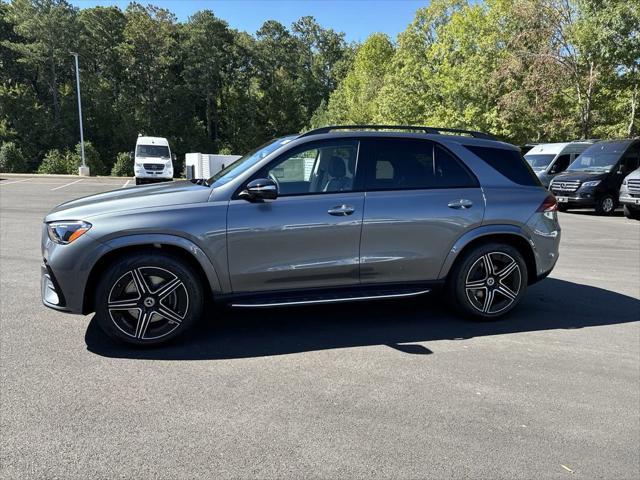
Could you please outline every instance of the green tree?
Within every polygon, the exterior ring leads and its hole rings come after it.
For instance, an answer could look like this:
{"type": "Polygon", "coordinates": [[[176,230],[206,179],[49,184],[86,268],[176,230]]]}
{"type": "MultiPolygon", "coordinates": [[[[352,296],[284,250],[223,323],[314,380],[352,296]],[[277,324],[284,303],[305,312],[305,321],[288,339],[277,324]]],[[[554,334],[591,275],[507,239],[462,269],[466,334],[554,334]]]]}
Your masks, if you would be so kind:
{"type": "Polygon", "coordinates": [[[220,109],[224,109],[223,100],[223,90],[225,85],[233,81],[232,71],[233,63],[233,47],[234,37],[226,23],[215,17],[212,11],[199,11],[192,16],[182,30],[181,48],[182,47],[183,70],[182,74],[189,92],[204,109],[207,135],[215,152],[219,146],[220,109]]]}
{"type": "Polygon", "coordinates": [[[344,80],[332,94],[325,115],[316,117],[315,121],[324,120],[332,123],[353,124],[361,124],[372,123],[381,118],[379,110],[379,93],[384,84],[385,77],[389,69],[394,53],[394,47],[389,38],[383,34],[373,34],[357,49],[351,70],[347,74],[344,80]]]}
{"type": "Polygon", "coordinates": [[[22,41],[5,41],[4,45],[18,53],[20,57],[17,61],[26,65],[31,73],[35,78],[36,89],[46,88],[50,96],[48,104],[51,108],[52,114],[52,127],[57,130],[61,124],[61,114],[62,110],[59,87],[71,76],[69,51],[75,49],[78,30],[75,18],[76,10],[66,0],[14,0],[10,5],[8,13],[10,19],[14,25],[15,32],[21,37],[22,41]]]}

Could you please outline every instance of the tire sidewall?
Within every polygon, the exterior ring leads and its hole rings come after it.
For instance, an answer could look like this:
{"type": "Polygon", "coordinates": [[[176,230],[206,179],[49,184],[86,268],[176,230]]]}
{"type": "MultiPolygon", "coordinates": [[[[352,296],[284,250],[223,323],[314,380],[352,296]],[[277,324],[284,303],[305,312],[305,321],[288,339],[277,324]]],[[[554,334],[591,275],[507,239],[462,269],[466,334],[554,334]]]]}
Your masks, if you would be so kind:
{"type": "Polygon", "coordinates": [[[203,304],[203,291],[197,276],[190,266],[183,261],[171,255],[158,252],[130,254],[118,260],[106,270],[97,286],[95,294],[95,311],[98,324],[107,335],[120,342],[137,345],[154,345],[168,342],[181,335],[197,322],[202,314],[203,304]],[[159,267],[169,271],[180,279],[184,284],[189,296],[189,306],[185,316],[179,327],[165,336],[155,339],[139,339],[131,337],[125,334],[113,323],[107,307],[107,302],[112,286],[122,276],[132,268],[147,267],[159,267]]]}
{"type": "Polygon", "coordinates": [[[601,215],[612,215],[615,210],[617,206],[617,201],[613,194],[605,194],[598,198],[596,208],[596,212],[601,215]],[[609,198],[612,200],[613,206],[609,212],[604,209],[604,201],[609,198]]]}
{"type": "Polygon", "coordinates": [[[458,311],[468,317],[478,320],[490,321],[504,316],[511,312],[518,305],[525,293],[528,281],[528,272],[526,264],[522,255],[516,248],[510,245],[497,243],[485,243],[474,248],[463,256],[456,264],[453,269],[449,280],[450,300],[458,311]],[[470,269],[477,260],[483,255],[491,252],[499,252],[504,253],[512,257],[519,266],[521,274],[521,286],[515,300],[508,307],[501,311],[496,313],[482,313],[472,306],[466,295],[466,279],[470,269]]]}

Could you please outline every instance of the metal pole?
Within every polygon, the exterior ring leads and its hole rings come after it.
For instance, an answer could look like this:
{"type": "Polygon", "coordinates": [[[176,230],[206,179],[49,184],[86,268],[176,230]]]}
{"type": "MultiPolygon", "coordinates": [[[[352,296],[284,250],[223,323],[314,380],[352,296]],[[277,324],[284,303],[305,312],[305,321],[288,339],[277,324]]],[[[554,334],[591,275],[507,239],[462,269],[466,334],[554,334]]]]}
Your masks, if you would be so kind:
{"type": "Polygon", "coordinates": [[[80,138],[81,148],[81,155],[82,167],[85,168],[86,167],[85,158],[84,141],[83,132],[82,111],[81,100],[80,81],[79,70],[78,53],[72,52],[72,54],[75,58],[75,68],[77,88],[78,111],[79,113],[80,138]]]}

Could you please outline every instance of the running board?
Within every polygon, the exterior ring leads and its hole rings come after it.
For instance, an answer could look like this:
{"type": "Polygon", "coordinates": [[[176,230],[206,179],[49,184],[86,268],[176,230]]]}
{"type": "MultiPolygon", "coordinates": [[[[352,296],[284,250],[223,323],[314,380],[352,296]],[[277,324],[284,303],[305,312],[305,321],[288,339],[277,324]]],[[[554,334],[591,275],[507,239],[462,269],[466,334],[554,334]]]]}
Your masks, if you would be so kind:
{"type": "Polygon", "coordinates": [[[231,307],[252,308],[261,308],[304,305],[340,303],[373,300],[400,298],[414,297],[429,293],[432,289],[422,289],[424,290],[396,293],[382,293],[369,292],[365,295],[353,295],[329,298],[317,296],[313,298],[289,300],[283,299],[276,299],[270,301],[235,303],[231,303],[231,307]]]}

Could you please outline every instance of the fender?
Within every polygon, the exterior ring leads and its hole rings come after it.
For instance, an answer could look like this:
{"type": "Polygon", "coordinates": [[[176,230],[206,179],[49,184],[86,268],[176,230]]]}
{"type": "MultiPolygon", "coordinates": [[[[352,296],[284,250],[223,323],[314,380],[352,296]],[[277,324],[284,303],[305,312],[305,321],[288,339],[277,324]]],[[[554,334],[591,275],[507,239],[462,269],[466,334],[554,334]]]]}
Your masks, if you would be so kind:
{"type": "Polygon", "coordinates": [[[490,225],[483,225],[473,229],[462,235],[453,245],[444,261],[439,273],[438,279],[444,279],[448,274],[459,254],[467,245],[478,238],[499,234],[515,235],[520,237],[526,241],[529,245],[533,246],[534,242],[524,229],[516,225],[504,224],[492,224],[490,225]]]}
{"type": "Polygon", "coordinates": [[[215,294],[223,293],[222,287],[217,273],[210,259],[200,247],[190,240],[179,236],[167,234],[153,234],[145,233],[143,234],[132,234],[113,238],[103,243],[110,251],[125,247],[139,246],[152,244],[163,245],[169,245],[180,248],[186,251],[196,259],[207,277],[211,290],[215,294]]]}

